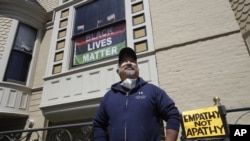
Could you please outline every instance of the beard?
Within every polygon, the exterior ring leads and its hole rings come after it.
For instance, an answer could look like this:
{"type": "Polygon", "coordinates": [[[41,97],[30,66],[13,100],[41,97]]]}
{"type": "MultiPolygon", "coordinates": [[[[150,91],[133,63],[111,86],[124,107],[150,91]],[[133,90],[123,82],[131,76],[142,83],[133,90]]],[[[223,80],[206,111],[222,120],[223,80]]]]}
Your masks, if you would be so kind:
{"type": "Polygon", "coordinates": [[[135,75],[136,71],[134,70],[125,70],[125,75],[128,77],[133,77],[135,75]]]}

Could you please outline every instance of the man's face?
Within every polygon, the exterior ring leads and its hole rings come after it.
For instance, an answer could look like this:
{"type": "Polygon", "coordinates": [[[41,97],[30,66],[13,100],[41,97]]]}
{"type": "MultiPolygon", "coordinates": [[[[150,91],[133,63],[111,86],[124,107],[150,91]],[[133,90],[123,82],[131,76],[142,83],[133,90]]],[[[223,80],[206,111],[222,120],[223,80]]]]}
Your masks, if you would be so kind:
{"type": "Polygon", "coordinates": [[[136,60],[135,60],[128,56],[124,56],[119,65],[119,67],[117,71],[122,81],[126,79],[126,78],[130,78],[133,79],[138,77],[139,75],[139,70],[136,60]]]}

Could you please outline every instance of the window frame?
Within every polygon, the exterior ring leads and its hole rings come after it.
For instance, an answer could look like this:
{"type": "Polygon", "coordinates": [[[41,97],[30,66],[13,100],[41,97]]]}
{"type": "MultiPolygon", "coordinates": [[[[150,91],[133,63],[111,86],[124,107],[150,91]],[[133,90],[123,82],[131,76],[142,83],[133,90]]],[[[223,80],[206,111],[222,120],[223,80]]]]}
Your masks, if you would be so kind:
{"type": "MultiPolygon", "coordinates": [[[[48,67],[46,71],[45,77],[48,78],[55,76],[59,76],[64,74],[71,73],[80,69],[86,69],[97,66],[101,66],[106,63],[110,63],[115,61],[116,59],[115,57],[101,60],[90,63],[88,63],[74,67],[73,64],[74,48],[73,50],[74,42],[74,38],[82,34],[74,34],[75,28],[75,16],[76,14],[75,9],[90,4],[95,1],[91,0],[81,1],[82,2],[74,1],[70,2],[70,4],[66,5],[62,5],[56,9],[55,13],[55,17],[52,36],[52,41],[50,45],[49,58],[48,67]],[[63,59],[59,61],[54,61],[55,56],[59,51],[63,51],[64,55],[63,59]],[[65,36],[61,38],[58,38],[58,33],[62,30],[68,30],[65,36]],[[66,20],[64,19],[68,19],[68,25],[63,28],[59,26],[61,21],[66,20]],[[59,64],[61,68],[60,71],[55,73],[54,70],[59,64]],[[61,41],[63,46],[59,50],[57,47],[59,44],[61,41]]],[[[152,26],[150,17],[149,2],[140,0],[133,1],[129,1],[123,0],[124,4],[125,17],[124,20],[126,24],[126,46],[133,48],[136,50],[135,46],[139,43],[146,40],[148,42],[145,42],[147,46],[139,49],[142,52],[138,52],[138,55],[151,52],[155,50],[154,46],[152,26]],[[146,26],[147,36],[136,39],[133,38],[133,30],[138,28],[142,26],[146,26]],[[132,6],[138,3],[143,3],[143,10],[132,14],[132,6]],[[144,22],[135,25],[133,23],[133,18],[139,15],[143,15],[144,22]]],[[[89,30],[85,30],[86,32],[90,32],[98,28],[93,28],[89,30]]],[[[107,24],[102,26],[108,26],[107,24]]]]}
{"type": "MultiPolygon", "coordinates": [[[[6,65],[5,72],[3,77],[3,81],[6,82],[10,82],[19,84],[24,85],[28,84],[27,83],[31,68],[32,68],[31,65],[34,58],[33,54],[34,54],[35,51],[36,41],[38,37],[38,34],[39,30],[30,25],[27,24],[22,22],[17,22],[15,32],[14,37],[12,41],[11,49],[9,50],[9,54],[6,65]],[[17,46],[14,44],[17,44],[19,39],[18,38],[18,36],[23,36],[23,34],[19,32],[25,31],[24,28],[29,28],[30,31],[32,30],[33,34],[29,32],[31,36],[29,37],[34,37],[32,42],[31,49],[32,47],[31,51],[27,51],[29,50],[27,43],[30,43],[30,40],[21,39],[22,43],[24,42],[22,41],[27,41],[23,44],[23,48],[17,46]],[[19,78],[12,78],[18,76],[13,75],[13,73],[17,66],[12,64],[11,65],[11,60],[17,62],[15,61],[19,61],[19,64],[22,60],[23,62],[23,64],[18,67],[22,69],[18,77],[19,78]],[[20,57],[21,55],[23,60],[19,59],[15,58],[17,57],[20,57]],[[24,29],[19,29],[22,27],[24,29]],[[9,72],[12,71],[14,71],[13,72],[9,72]],[[28,59],[28,63],[27,61],[28,59]]],[[[28,32],[23,32],[26,33],[28,32]]]]}

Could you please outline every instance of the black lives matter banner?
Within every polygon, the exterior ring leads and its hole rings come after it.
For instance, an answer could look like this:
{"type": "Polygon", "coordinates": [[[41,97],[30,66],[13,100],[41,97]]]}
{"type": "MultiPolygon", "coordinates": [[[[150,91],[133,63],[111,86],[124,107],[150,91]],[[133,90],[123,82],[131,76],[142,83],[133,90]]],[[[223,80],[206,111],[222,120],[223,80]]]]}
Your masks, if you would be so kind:
{"type": "Polygon", "coordinates": [[[104,27],[100,29],[95,30],[95,31],[84,34],[75,39],[74,49],[74,53],[73,64],[74,66],[88,63],[100,60],[114,56],[118,55],[119,51],[126,45],[126,32],[125,23],[123,22],[124,23],[120,23],[104,27]]]}
{"type": "Polygon", "coordinates": [[[204,138],[211,137],[225,137],[226,135],[226,126],[222,123],[224,123],[218,108],[217,106],[213,106],[213,107],[202,108],[200,109],[183,112],[182,113],[182,126],[184,129],[185,134],[185,138],[190,139],[204,138]]]}

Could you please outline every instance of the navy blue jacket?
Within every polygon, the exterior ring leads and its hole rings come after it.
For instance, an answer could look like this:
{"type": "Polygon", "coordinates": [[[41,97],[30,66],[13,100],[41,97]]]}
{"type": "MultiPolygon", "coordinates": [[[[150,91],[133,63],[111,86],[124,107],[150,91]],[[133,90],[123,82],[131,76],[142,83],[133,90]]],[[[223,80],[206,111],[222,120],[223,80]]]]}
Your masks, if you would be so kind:
{"type": "Polygon", "coordinates": [[[180,114],[173,101],[163,90],[156,86],[152,84],[145,82],[142,78],[138,78],[138,82],[136,88],[129,92],[130,93],[125,92],[120,84],[120,82],[112,85],[111,90],[107,92],[104,96],[96,113],[93,119],[94,135],[94,141],[160,141],[160,119],[164,119],[167,123],[166,128],[172,129],[178,131],[180,124],[180,114]]]}

